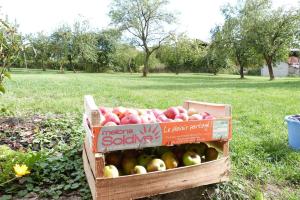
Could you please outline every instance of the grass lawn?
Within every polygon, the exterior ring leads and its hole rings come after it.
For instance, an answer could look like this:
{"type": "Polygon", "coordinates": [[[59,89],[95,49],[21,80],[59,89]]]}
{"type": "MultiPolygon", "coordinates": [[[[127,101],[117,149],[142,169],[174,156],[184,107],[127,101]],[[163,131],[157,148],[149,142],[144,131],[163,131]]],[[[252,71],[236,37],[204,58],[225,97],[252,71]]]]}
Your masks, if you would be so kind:
{"type": "Polygon", "coordinates": [[[184,74],[177,75],[169,74],[152,74],[147,78],[141,78],[139,74],[107,74],[69,73],[65,74],[45,73],[39,74],[19,73],[12,75],[13,79],[6,82],[7,92],[4,96],[0,97],[0,108],[5,107],[16,115],[23,115],[35,113],[73,113],[81,115],[83,108],[83,95],[88,94],[93,95],[98,105],[111,106],[122,106],[146,108],[166,108],[173,105],[181,105],[186,99],[210,102],[231,104],[233,108],[233,139],[231,143],[232,173],[232,185],[222,188],[227,191],[253,194],[257,191],[263,191],[266,197],[272,199],[300,199],[300,152],[295,152],[288,148],[287,139],[287,129],[284,120],[285,115],[300,113],[300,78],[279,78],[274,81],[268,81],[268,77],[248,77],[244,80],[240,80],[238,76],[230,75],[184,74]]]}

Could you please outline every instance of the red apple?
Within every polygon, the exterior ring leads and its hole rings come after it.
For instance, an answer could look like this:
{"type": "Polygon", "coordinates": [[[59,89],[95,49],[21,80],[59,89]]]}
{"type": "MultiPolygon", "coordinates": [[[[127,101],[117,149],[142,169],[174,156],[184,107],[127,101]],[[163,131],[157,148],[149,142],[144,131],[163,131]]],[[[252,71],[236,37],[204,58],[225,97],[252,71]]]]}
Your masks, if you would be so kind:
{"type": "Polygon", "coordinates": [[[153,123],[157,122],[157,121],[154,115],[152,114],[153,115],[149,114],[145,114],[140,116],[141,118],[141,123],[153,123]]]}
{"type": "Polygon", "coordinates": [[[189,117],[187,114],[188,113],[181,113],[177,115],[176,114],[175,119],[180,119],[184,121],[188,121],[189,117]]]}
{"type": "Polygon", "coordinates": [[[103,107],[99,107],[99,111],[100,111],[102,115],[106,115],[105,114],[112,111],[112,108],[105,107],[101,106],[103,107]]]}
{"type": "Polygon", "coordinates": [[[139,115],[137,110],[129,108],[129,109],[126,110],[124,114],[125,116],[128,115],[132,114],[139,115]]]}
{"type": "Polygon", "coordinates": [[[107,113],[104,115],[105,119],[102,124],[103,125],[107,123],[108,122],[113,122],[117,124],[118,125],[120,124],[120,120],[118,116],[116,114],[112,113],[107,113]]]}
{"type": "Polygon", "coordinates": [[[168,120],[168,119],[163,113],[157,116],[157,121],[162,122],[166,122],[164,121],[168,120]]]}
{"type": "Polygon", "coordinates": [[[189,121],[191,121],[202,120],[203,118],[203,116],[199,114],[193,114],[193,115],[189,117],[189,121]]]}
{"type": "Polygon", "coordinates": [[[203,112],[201,115],[203,116],[203,119],[215,119],[215,117],[214,117],[208,113],[207,112],[203,112]]]}
{"type": "Polygon", "coordinates": [[[125,115],[125,113],[127,109],[123,107],[117,107],[115,108],[114,108],[112,112],[116,114],[119,118],[120,119],[122,119],[125,115]]]}
{"type": "Polygon", "coordinates": [[[118,125],[114,122],[110,121],[106,123],[102,126],[114,126],[118,125]]]}
{"type": "Polygon", "coordinates": [[[163,111],[159,109],[152,109],[152,113],[154,114],[156,118],[163,113],[163,111]]]}
{"type": "Polygon", "coordinates": [[[127,115],[121,119],[121,123],[122,125],[127,124],[141,124],[141,117],[139,115],[131,114],[129,115],[127,115]]]}
{"type": "Polygon", "coordinates": [[[177,106],[177,108],[179,111],[179,113],[187,113],[187,111],[184,107],[180,106],[177,106]]]}
{"type": "Polygon", "coordinates": [[[179,112],[178,108],[175,107],[171,107],[167,109],[164,113],[166,117],[170,119],[174,119],[177,114],[178,116],[179,112]]]}

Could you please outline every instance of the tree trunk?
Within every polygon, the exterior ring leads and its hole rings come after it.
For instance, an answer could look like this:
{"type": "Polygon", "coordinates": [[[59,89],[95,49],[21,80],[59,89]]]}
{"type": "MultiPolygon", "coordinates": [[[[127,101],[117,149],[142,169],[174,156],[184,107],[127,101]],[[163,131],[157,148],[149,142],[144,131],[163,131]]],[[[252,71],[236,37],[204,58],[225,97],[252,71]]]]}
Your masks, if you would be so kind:
{"type": "Polygon", "coordinates": [[[240,66],[240,78],[243,79],[244,79],[244,67],[242,66],[240,66]]]}
{"type": "Polygon", "coordinates": [[[64,68],[62,63],[60,63],[60,73],[64,73],[64,68]]]}
{"type": "Polygon", "coordinates": [[[24,62],[26,70],[28,70],[27,61],[25,53],[25,51],[23,52],[24,62]]]}
{"type": "Polygon", "coordinates": [[[143,73],[143,77],[147,77],[149,64],[149,60],[150,54],[148,53],[146,53],[144,63],[143,73]]]}
{"type": "Polygon", "coordinates": [[[44,66],[44,61],[42,59],[42,70],[45,71],[46,71],[45,64],[44,66]]]}
{"type": "Polygon", "coordinates": [[[72,62],[72,57],[73,56],[69,55],[68,56],[69,63],[74,73],[76,73],[75,67],[74,66],[72,62]]]}
{"type": "Polygon", "coordinates": [[[270,77],[270,80],[274,80],[275,76],[274,78],[274,74],[272,64],[272,59],[270,58],[268,59],[267,60],[267,64],[270,77]]]}

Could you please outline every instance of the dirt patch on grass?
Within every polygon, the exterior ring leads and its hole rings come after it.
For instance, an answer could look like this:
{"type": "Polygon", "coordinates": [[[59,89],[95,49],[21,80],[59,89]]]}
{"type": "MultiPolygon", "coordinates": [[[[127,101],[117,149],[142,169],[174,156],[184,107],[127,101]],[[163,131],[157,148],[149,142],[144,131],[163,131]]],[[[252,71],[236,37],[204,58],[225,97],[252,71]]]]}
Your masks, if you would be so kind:
{"type": "Polygon", "coordinates": [[[26,149],[30,143],[31,145],[35,132],[36,134],[36,128],[39,124],[45,117],[46,116],[42,116],[36,115],[34,117],[28,118],[11,117],[7,118],[0,118],[0,145],[8,145],[11,149],[16,150],[26,150],[26,149]]]}

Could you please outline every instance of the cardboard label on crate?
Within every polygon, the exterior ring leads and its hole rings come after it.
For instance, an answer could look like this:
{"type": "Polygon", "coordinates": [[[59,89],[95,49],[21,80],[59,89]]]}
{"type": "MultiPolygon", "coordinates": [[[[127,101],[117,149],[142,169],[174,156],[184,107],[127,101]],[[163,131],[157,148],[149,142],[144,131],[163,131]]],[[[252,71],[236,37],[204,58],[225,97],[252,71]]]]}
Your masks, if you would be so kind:
{"type": "Polygon", "coordinates": [[[102,127],[98,135],[97,150],[105,152],[106,151],[112,151],[126,149],[137,149],[143,147],[147,147],[160,146],[162,143],[162,132],[161,128],[159,124],[139,124],[137,125],[111,126],[102,127]]]}
{"type": "Polygon", "coordinates": [[[227,120],[218,120],[218,119],[213,121],[213,133],[212,135],[213,139],[223,139],[228,137],[229,127],[229,121],[227,120]]]}
{"type": "Polygon", "coordinates": [[[116,126],[98,127],[93,127],[93,152],[103,152],[120,150],[131,149],[135,149],[147,147],[163,146],[178,144],[201,142],[205,141],[224,140],[231,139],[231,126],[230,119],[217,119],[213,120],[207,120],[191,121],[179,122],[159,123],[147,124],[125,125],[116,126]]]}
{"type": "Polygon", "coordinates": [[[198,142],[206,140],[211,137],[212,129],[212,121],[210,120],[202,120],[200,121],[176,122],[168,123],[162,123],[161,125],[163,132],[163,145],[181,144],[188,143],[198,142]]]}

